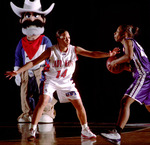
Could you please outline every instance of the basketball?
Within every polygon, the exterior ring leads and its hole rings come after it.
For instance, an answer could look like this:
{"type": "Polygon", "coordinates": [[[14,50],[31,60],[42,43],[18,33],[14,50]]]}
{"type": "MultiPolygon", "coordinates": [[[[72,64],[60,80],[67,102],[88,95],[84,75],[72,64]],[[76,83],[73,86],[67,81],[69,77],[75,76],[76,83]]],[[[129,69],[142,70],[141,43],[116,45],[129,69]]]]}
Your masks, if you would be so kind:
{"type": "Polygon", "coordinates": [[[120,64],[116,64],[118,65],[112,70],[111,71],[109,66],[112,61],[118,58],[117,56],[112,56],[114,57],[109,57],[106,62],[106,66],[109,71],[114,74],[118,74],[122,72],[123,70],[124,72],[124,68],[125,64],[124,63],[120,64]]]}

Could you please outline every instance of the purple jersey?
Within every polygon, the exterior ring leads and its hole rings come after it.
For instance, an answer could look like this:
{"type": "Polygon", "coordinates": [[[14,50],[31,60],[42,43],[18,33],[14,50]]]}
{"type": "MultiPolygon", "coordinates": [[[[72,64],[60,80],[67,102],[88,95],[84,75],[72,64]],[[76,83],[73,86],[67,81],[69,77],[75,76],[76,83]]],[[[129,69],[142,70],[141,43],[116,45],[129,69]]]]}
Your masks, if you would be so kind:
{"type": "Polygon", "coordinates": [[[136,40],[132,39],[131,39],[133,43],[133,49],[134,53],[133,56],[133,60],[131,62],[132,70],[134,79],[137,75],[144,75],[150,72],[150,63],[148,58],[144,51],[144,49],[140,46],[136,40]]]}
{"type": "Polygon", "coordinates": [[[147,56],[146,55],[143,49],[138,43],[136,40],[132,39],[130,39],[133,43],[133,58],[131,62],[132,69],[134,80],[133,82],[127,90],[125,94],[132,98],[141,104],[150,105],[150,63],[147,56]]]}

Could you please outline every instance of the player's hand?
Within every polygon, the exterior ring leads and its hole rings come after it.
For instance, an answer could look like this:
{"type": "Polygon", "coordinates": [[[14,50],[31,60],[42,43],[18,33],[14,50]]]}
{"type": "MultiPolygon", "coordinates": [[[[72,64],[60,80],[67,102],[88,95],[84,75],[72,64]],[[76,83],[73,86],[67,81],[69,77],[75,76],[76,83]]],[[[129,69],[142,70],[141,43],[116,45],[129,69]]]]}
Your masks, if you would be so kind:
{"type": "Polygon", "coordinates": [[[132,70],[132,68],[130,64],[126,64],[125,66],[124,64],[124,70],[131,72],[132,70]]]}
{"type": "Polygon", "coordinates": [[[5,77],[10,79],[9,80],[13,77],[17,75],[17,72],[15,71],[8,71],[4,74],[7,76],[5,77]]]}
{"type": "Polygon", "coordinates": [[[117,68],[117,63],[114,61],[116,60],[113,61],[109,64],[108,69],[111,71],[115,71],[117,68]]]}
{"type": "Polygon", "coordinates": [[[110,57],[115,56],[115,55],[120,53],[120,49],[117,47],[116,47],[111,51],[109,51],[109,53],[110,57]]]}

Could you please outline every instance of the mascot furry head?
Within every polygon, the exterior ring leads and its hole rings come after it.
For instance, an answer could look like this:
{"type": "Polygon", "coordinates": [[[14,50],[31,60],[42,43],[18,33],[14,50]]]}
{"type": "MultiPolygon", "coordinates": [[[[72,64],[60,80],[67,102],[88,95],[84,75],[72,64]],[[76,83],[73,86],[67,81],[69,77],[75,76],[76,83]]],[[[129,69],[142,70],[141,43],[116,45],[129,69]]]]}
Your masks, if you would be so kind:
{"type": "Polygon", "coordinates": [[[20,8],[16,6],[16,5],[11,2],[10,3],[12,9],[15,14],[20,17],[20,22],[22,25],[22,33],[25,35],[29,36],[36,35],[40,35],[44,33],[44,27],[46,20],[45,16],[51,12],[52,11],[55,4],[54,3],[52,4],[51,5],[47,10],[43,11],[42,12],[42,8],[41,5],[40,0],[36,0],[32,1],[28,0],[25,0],[23,7],[24,8],[20,8]]]}

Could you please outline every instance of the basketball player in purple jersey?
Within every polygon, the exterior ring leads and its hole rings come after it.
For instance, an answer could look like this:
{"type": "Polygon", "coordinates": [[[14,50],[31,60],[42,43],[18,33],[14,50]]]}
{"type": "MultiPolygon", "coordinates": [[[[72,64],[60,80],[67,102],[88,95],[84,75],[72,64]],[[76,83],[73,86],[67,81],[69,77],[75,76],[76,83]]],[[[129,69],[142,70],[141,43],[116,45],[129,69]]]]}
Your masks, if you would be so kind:
{"type": "Polygon", "coordinates": [[[35,138],[36,128],[41,115],[43,111],[44,107],[48,102],[52,98],[54,91],[57,91],[58,97],[60,102],[62,103],[71,102],[75,108],[80,122],[82,127],[81,136],[84,138],[96,138],[96,135],[91,132],[88,126],[87,122],[87,118],[85,109],[82,103],[82,101],[78,91],[75,86],[75,84],[72,79],[72,76],[74,72],[75,68],[75,64],[77,60],[77,54],[88,57],[95,58],[103,58],[113,56],[117,54],[119,50],[120,49],[116,48],[108,53],[97,51],[89,51],[77,46],[74,46],[70,44],[70,36],[68,31],[64,30],[58,30],[56,34],[57,39],[58,43],[57,45],[54,45],[46,50],[43,54],[36,59],[28,63],[19,69],[18,71],[6,72],[6,75],[11,78],[14,76],[31,68],[35,65],[39,63],[48,58],[50,62],[47,62],[49,66],[48,68],[45,68],[44,76],[45,80],[43,85],[43,89],[41,93],[40,99],[34,111],[33,116],[32,123],[31,127],[29,140],[33,140],[35,138]]]}
{"type": "Polygon", "coordinates": [[[117,30],[114,34],[114,38],[116,42],[121,42],[123,46],[124,54],[123,56],[111,62],[110,67],[110,69],[114,70],[113,69],[117,64],[126,63],[130,63],[131,67],[131,68],[127,69],[132,72],[134,80],[132,84],[130,86],[125,93],[123,99],[122,97],[120,111],[117,124],[116,125],[116,129],[113,130],[108,133],[101,133],[101,135],[108,139],[112,142],[116,143],[116,144],[121,142],[121,135],[120,135],[122,130],[125,126],[129,118],[130,112],[130,105],[134,102],[136,101],[140,103],[145,105],[147,110],[150,112],[150,63],[147,56],[146,55],[143,48],[141,47],[135,39],[133,39],[134,37],[138,32],[138,28],[131,25],[120,25],[117,30]]]}

